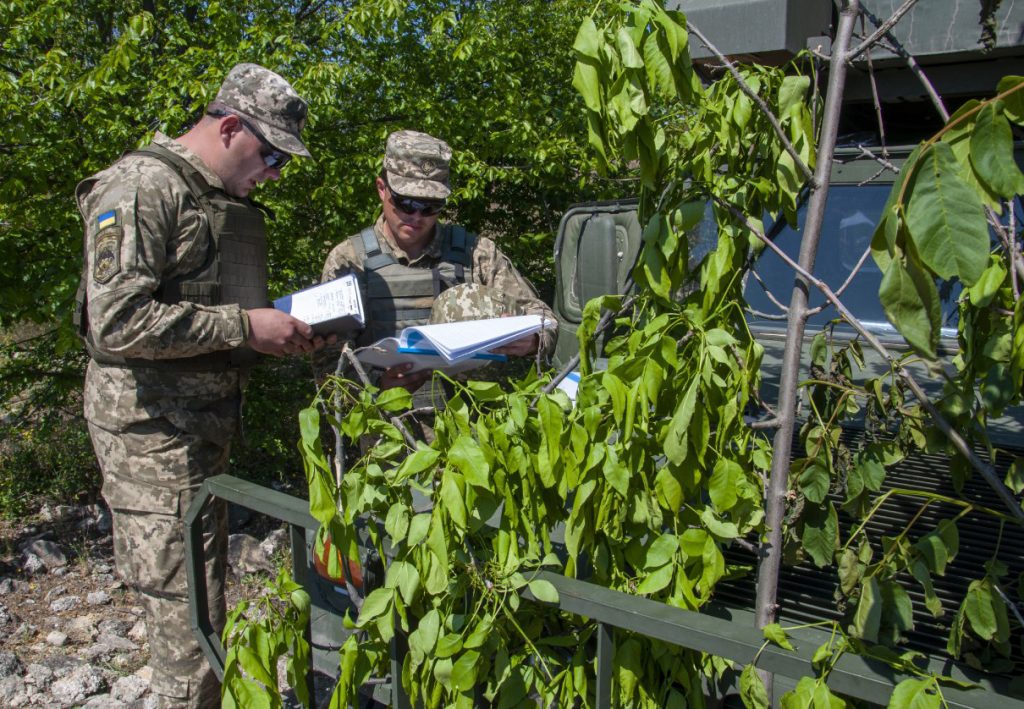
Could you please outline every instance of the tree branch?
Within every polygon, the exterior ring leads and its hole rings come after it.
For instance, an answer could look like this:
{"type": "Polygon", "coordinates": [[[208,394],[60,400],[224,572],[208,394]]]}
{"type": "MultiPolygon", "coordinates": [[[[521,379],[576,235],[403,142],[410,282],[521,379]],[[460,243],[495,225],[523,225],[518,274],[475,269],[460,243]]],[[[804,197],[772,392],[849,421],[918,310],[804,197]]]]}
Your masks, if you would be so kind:
{"type": "MultiPolygon", "coordinates": [[[[765,523],[767,535],[757,572],[756,625],[761,628],[776,620],[778,610],[777,603],[778,585],[782,559],[783,536],[790,463],[796,418],[801,355],[807,312],[809,274],[813,269],[823,222],[847,70],[847,50],[859,10],[859,0],[846,0],[840,13],[830,64],[815,179],[818,189],[812,189],[808,205],[799,256],[800,265],[791,294],[787,333],[780,378],[778,407],[776,416],[778,424],[773,440],[773,457],[769,478],[765,488],[765,523]]],[[[772,692],[772,677],[762,675],[771,698],[772,692]]],[[[781,249],[763,235],[759,234],[774,251],[782,253],[781,249]]],[[[788,256],[783,256],[784,261],[793,262],[788,256]]],[[[739,212],[727,204],[729,211],[739,212]]]]}
{"type": "Polygon", "coordinates": [[[893,14],[890,18],[883,23],[879,24],[878,20],[867,9],[862,9],[862,12],[867,15],[878,28],[875,32],[850,51],[847,57],[847,61],[853,61],[861,54],[868,50],[871,46],[877,43],[883,36],[887,35],[890,31],[909,10],[916,4],[917,0],[906,0],[893,14]]]}
{"type": "MultiPolygon", "coordinates": [[[[356,372],[364,386],[370,386],[371,384],[361,364],[350,349],[346,346],[341,353],[356,372]]],[[[391,424],[400,432],[410,449],[416,450],[416,440],[406,428],[403,422],[397,416],[389,416],[388,418],[391,424]]]]}
{"type": "Polygon", "coordinates": [[[811,184],[813,190],[821,185],[816,179],[815,175],[801,158],[773,113],[761,97],[748,86],[734,66],[703,34],[694,24],[688,22],[688,30],[699,38],[702,42],[728,70],[743,93],[749,97],[755,103],[771,124],[778,139],[786,151],[793,159],[797,168],[802,174],[805,180],[811,184]]]}

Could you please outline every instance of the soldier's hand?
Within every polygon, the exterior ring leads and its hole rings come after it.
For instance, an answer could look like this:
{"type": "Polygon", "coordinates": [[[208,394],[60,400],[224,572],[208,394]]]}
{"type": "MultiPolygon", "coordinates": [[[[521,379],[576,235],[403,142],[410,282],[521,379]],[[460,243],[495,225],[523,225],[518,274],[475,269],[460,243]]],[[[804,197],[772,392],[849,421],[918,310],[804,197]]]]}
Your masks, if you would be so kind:
{"type": "Polygon", "coordinates": [[[537,351],[540,340],[538,333],[533,333],[524,337],[514,341],[504,346],[492,350],[493,354],[498,354],[523,357],[533,355],[537,351]]]}
{"type": "Polygon", "coordinates": [[[279,356],[307,353],[324,346],[325,342],[321,336],[314,336],[312,327],[308,324],[273,308],[247,310],[250,329],[249,338],[247,344],[253,349],[264,354],[279,356]]]}
{"type": "Polygon", "coordinates": [[[412,363],[403,363],[387,369],[381,375],[377,384],[382,390],[400,386],[413,393],[432,377],[432,370],[422,370],[412,373],[408,371],[412,367],[412,363]]]}

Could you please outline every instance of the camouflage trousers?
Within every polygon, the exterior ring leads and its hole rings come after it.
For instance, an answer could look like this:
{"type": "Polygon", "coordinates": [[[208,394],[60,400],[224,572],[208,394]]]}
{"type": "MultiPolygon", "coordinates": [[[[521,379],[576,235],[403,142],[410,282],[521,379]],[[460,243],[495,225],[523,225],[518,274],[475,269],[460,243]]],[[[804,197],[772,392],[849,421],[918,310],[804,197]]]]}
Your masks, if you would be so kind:
{"type": "MultiPolygon", "coordinates": [[[[125,430],[111,432],[89,423],[90,436],[103,473],[102,494],[112,510],[115,562],[119,575],[138,593],[145,611],[153,674],[151,687],[163,707],[219,707],[221,687],[205,658],[190,627],[184,549],[184,516],[203,479],[226,471],[230,447],[218,445],[174,426],[164,417],[129,425],[125,430]]],[[[224,583],[227,552],[227,506],[221,501],[212,501],[203,517],[207,584],[211,619],[219,632],[223,628],[225,612],[224,583]]]]}

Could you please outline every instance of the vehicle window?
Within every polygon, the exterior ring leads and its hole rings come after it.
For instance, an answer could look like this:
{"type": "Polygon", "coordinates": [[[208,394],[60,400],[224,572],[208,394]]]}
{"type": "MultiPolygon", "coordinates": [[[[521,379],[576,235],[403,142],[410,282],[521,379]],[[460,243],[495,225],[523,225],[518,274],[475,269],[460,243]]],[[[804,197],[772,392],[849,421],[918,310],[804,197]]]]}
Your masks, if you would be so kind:
{"type": "MultiPolygon", "coordinates": [[[[834,289],[838,289],[846,280],[869,246],[875,227],[891,188],[888,184],[834,184],[830,189],[814,273],[834,289]]],[[[765,286],[752,277],[747,280],[746,297],[751,308],[758,312],[750,318],[752,323],[784,325],[784,321],[763,317],[783,315],[782,310],[765,294],[765,287],[782,303],[788,305],[793,279],[793,271],[771,250],[765,249],[754,267],[765,286]]],[[[878,297],[882,273],[869,254],[854,280],[840,297],[853,314],[871,330],[879,334],[896,334],[896,330],[888,323],[878,297]]],[[[961,289],[959,282],[938,282],[942,313],[942,336],[955,338],[958,313],[956,301],[961,289]]],[[[806,210],[805,204],[799,211],[800,230],[785,225],[774,241],[796,261],[806,210]]],[[[817,330],[839,315],[833,306],[829,306],[808,320],[808,331],[817,330]]],[[[825,302],[824,296],[812,288],[809,301],[812,308],[825,302]]],[[[768,221],[766,230],[772,226],[768,221]]]]}

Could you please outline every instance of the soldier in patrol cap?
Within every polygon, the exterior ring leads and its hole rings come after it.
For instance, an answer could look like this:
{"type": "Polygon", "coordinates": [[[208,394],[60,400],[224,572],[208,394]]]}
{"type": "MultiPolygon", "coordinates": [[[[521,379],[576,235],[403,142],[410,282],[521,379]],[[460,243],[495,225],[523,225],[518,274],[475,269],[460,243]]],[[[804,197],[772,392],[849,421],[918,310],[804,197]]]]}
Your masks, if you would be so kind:
{"type": "MultiPolygon", "coordinates": [[[[113,513],[115,561],[119,573],[140,595],[145,611],[153,674],[151,686],[162,707],[219,707],[219,686],[190,629],[183,541],[183,517],[203,479],[226,471],[231,441],[239,430],[241,397],[247,373],[259,353],[278,356],[311,352],[324,344],[309,325],[268,306],[264,215],[247,196],[261,182],[280,179],[282,167],[295,155],[310,156],[300,137],[308,106],[283,77],[256,64],[238,64],[228,74],[202,119],[176,140],[158,132],[149,146],[126,154],[112,166],[84,180],[77,188],[77,201],[84,223],[84,260],[75,320],[90,355],[84,390],[85,415],[103,475],[102,492],[113,513]]],[[[218,631],[223,625],[227,527],[226,505],[213,503],[204,518],[210,612],[218,631]]]]}
{"type": "MultiPolygon", "coordinates": [[[[460,226],[438,221],[450,193],[449,168],[452,152],[446,142],[421,132],[402,130],[388,135],[382,170],[375,183],[383,212],[375,223],[343,241],[330,252],[322,272],[323,283],[355,272],[362,288],[367,322],[364,330],[342,335],[358,347],[398,333],[405,327],[428,323],[435,299],[446,290],[464,283],[486,286],[501,294],[510,315],[538,314],[554,322],[553,311],[538,298],[533,288],[491,239],[470,233],[460,226]]],[[[371,374],[382,389],[401,386],[413,393],[432,376],[430,371],[408,372],[410,365],[404,364],[371,374]]],[[[546,329],[495,351],[523,357],[553,350],[555,331],[546,329]]],[[[319,376],[335,372],[338,349],[330,347],[313,357],[319,376]]]]}

